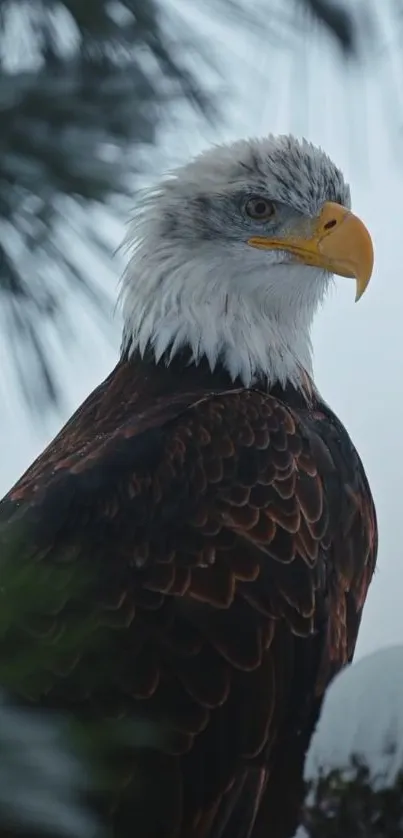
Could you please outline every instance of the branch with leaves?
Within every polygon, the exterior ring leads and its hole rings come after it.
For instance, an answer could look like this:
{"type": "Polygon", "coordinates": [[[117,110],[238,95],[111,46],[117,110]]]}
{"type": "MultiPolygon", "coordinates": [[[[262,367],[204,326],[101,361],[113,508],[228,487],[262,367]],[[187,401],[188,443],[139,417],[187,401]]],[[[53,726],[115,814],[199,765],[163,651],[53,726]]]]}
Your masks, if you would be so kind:
{"type": "Polygon", "coordinates": [[[403,833],[403,647],[397,646],[380,650],[350,666],[337,677],[326,694],[322,711],[307,757],[305,768],[307,791],[301,826],[294,838],[394,838],[400,838],[403,833]]]}

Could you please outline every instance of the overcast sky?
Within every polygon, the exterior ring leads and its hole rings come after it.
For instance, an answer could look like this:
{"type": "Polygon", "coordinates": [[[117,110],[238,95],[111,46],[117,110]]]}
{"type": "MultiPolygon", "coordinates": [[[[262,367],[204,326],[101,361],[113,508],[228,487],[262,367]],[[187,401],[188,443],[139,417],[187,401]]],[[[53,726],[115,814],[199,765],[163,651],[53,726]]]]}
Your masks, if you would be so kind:
{"type": "MultiPolygon", "coordinates": [[[[354,211],[362,217],[373,235],[376,258],[374,275],[368,290],[358,305],[354,305],[354,282],[340,277],[315,323],[314,338],[316,381],[323,396],[343,421],[361,455],[376,499],[380,534],[378,569],[368,600],[361,630],[358,655],[389,643],[403,640],[403,557],[401,533],[403,520],[402,491],[403,455],[403,281],[402,258],[403,228],[403,137],[398,128],[399,106],[393,73],[380,58],[359,71],[340,61],[326,38],[313,42],[292,34],[292,50],[235,31],[229,36],[225,25],[208,33],[233,86],[229,89],[225,125],[210,131],[196,123],[174,136],[172,129],[162,134],[158,165],[168,168],[204,147],[210,141],[230,140],[247,135],[291,132],[304,136],[325,148],[344,172],[351,185],[354,211]]],[[[7,490],[88,393],[107,374],[116,361],[120,338],[120,320],[116,315],[112,343],[105,342],[84,311],[73,308],[81,336],[75,347],[55,347],[66,394],[63,415],[48,417],[44,426],[34,425],[12,393],[10,370],[0,380],[2,409],[0,419],[1,460],[0,489],[7,490]]],[[[387,43],[394,34],[386,20],[384,38],[387,43]]],[[[115,283],[121,266],[117,262],[115,283]]],[[[181,9],[186,0],[176,0],[181,9]]]]}

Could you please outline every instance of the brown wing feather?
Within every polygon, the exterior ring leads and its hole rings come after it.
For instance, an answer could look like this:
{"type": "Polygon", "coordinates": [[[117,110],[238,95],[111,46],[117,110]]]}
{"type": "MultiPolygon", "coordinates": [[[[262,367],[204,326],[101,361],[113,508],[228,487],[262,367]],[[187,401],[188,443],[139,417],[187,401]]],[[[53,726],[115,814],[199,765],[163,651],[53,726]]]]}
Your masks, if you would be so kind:
{"type": "Polygon", "coordinates": [[[141,838],[222,836],[247,836],[264,794],[258,828],[277,823],[271,788],[276,788],[276,771],[285,740],[311,724],[314,710],[330,677],[352,656],[364,598],[374,567],[377,530],[372,502],[359,460],[346,434],[329,411],[294,411],[278,400],[253,390],[212,394],[196,401],[189,393],[154,402],[148,411],[105,416],[103,391],[93,396],[3,502],[3,516],[9,522],[15,509],[25,520],[30,553],[48,563],[61,557],[89,575],[79,603],[61,595],[47,620],[52,641],[78,608],[93,612],[94,622],[108,630],[108,652],[97,650],[104,681],[90,684],[87,673],[94,663],[81,648],[65,666],[46,673],[41,702],[102,715],[133,714],[164,724],[164,745],[142,755],[141,770],[152,782],[153,794],[143,791],[141,805],[131,789],[129,777],[115,814],[115,827],[126,835],[135,817],[141,838]]]}

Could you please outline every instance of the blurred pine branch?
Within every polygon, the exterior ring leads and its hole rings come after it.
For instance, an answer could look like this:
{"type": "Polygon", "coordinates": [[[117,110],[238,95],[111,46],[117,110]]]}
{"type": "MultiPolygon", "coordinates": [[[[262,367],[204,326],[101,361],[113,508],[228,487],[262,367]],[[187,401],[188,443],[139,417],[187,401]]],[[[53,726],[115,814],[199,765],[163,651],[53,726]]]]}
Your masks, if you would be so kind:
{"type": "Polygon", "coordinates": [[[100,823],[85,801],[91,789],[90,764],[72,745],[72,738],[66,721],[59,717],[45,716],[37,712],[16,706],[3,690],[0,694],[0,835],[8,837],[49,836],[53,838],[100,838],[105,834],[100,823]]]}
{"type": "MultiPolygon", "coordinates": [[[[157,0],[126,0],[117,3],[106,0],[0,0],[0,109],[1,113],[0,152],[0,288],[7,313],[6,326],[14,344],[24,344],[30,353],[30,372],[26,374],[24,354],[13,353],[26,397],[40,404],[45,400],[57,401],[58,391],[40,324],[50,318],[63,318],[63,281],[105,313],[112,308],[107,294],[91,276],[91,264],[80,264],[74,254],[75,235],[70,220],[75,211],[70,199],[88,209],[97,204],[106,204],[111,197],[125,197],[133,192],[133,178],[139,168],[136,151],[154,143],[158,123],[179,98],[211,118],[215,108],[197,78],[188,70],[180,49],[181,21],[177,19],[178,40],[166,37],[157,0]],[[71,248],[61,242],[60,231],[70,236],[71,248]]],[[[100,239],[88,229],[85,234],[90,245],[100,250],[100,239]]]]}
{"type": "Polygon", "coordinates": [[[334,36],[346,54],[354,55],[357,51],[356,22],[351,10],[347,8],[346,4],[341,4],[335,0],[300,0],[300,3],[305,9],[309,13],[334,36]]]}

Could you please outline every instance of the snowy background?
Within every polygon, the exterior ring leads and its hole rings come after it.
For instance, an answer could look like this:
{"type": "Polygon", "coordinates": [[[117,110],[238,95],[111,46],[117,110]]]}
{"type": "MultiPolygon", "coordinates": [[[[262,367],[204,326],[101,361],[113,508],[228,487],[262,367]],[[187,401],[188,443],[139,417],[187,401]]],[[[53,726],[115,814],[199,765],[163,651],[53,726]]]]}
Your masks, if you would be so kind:
{"type": "MultiPolygon", "coordinates": [[[[403,183],[403,137],[398,119],[403,110],[398,81],[399,55],[392,47],[395,34],[387,15],[383,15],[381,37],[367,64],[359,66],[342,60],[336,46],[323,33],[313,40],[285,22],[283,31],[267,29],[266,44],[260,33],[228,28],[225,21],[209,31],[209,18],[200,11],[200,22],[223,73],[224,120],[212,129],[193,116],[180,129],[171,123],[162,130],[159,147],[149,159],[149,169],[153,176],[181,162],[211,143],[231,140],[242,136],[292,132],[322,146],[343,170],[352,187],[353,207],[370,229],[375,244],[376,268],[369,290],[359,305],[354,305],[354,282],[339,278],[316,322],[314,336],[316,382],[324,397],[344,422],[362,457],[375,497],[379,519],[380,547],[378,570],[369,595],[359,641],[358,656],[384,645],[403,641],[403,608],[400,600],[403,584],[403,556],[401,547],[403,444],[403,282],[402,259],[403,225],[402,199],[403,183]]],[[[44,415],[42,423],[29,416],[13,381],[13,370],[2,363],[0,382],[0,454],[1,458],[0,489],[6,491],[85,397],[108,373],[117,360],[120,340],[120,320],[111,303],[111,331],[105,337],[85,310],[67,298],[78,327],[78,338],[74,345],[53,344],[66,398],[60,413],[44,415]]],[[[95,261],[93,268],[100,280],[110,285],[112,299],[116,297],[123,256],[116,256],[113,274],[95,261]]],[[[102,232],[113,250],[124,234],[124,227],[103,221],[102,232]]],[[[186,0],[175,0],[178,7],[186,14],[186,0]]],[[[6,355],[0,340],[0,355],[6,355]]]]}

